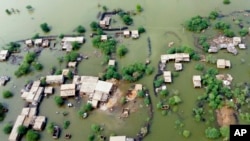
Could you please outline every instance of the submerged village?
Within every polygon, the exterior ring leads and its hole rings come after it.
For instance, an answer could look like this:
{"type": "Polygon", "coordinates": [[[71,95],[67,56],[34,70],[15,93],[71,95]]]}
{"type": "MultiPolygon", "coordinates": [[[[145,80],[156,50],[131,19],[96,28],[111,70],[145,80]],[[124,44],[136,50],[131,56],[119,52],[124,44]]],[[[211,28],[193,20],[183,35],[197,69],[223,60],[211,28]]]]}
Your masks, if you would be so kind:
{"type": "MultiPolygon", "coordinates": [[[[250,24],[239,16],[248,18],[250,14],[249,10],[235,11],[227,15],[221,11],[213,10],[205,16],[195,15],[189,19],[185,19],[185,23],[177,25],[183,28],[183,34],[192,35],[192,46],[184,44],[177,33],[169,31],[165,32],[166,38],[172,37],[164,42],[164,48],[159,50],[157,56],[151,54],[157,50],[149,34],[154,29],[146,25],[137,26],[137,18],[142,17],[147,10],[143,5],[137,3],[132,10],[125,10],[121,8],[111,9],[106,5],[97,3],[98,10],[96,20],[91,22],[87,25],[79,25],[73,30],[74,34],[68,33],[57,35],[50,34],[54,27],[45,22],[40,25],[40,29],[44,34],[37,33],[32,37],[13,41],[1,47],[0,52],[0,66],[17,66],[13,74],[1,72],[0,77],[0,85],[3,97],[0,102],[0,120],[3,133],[7,138],[3,140],[13,141],[64,140],[113,141],[131,141],[152,140],[151,134],[155,133],[157,129],[154,125],[160,126],[156,119],[164,117],[164,120],[170,120],[171,124],[166,130],[166,134],[170,132],[180,136],[177,140],[196,139],[197,135],[203,134],[202,140],[229,140],[229,126],[234,124],[250,123],[249,103],[250,97],[248,75],[244,82],[238,82],[237,75],[231,70],[248,63],[243,55],[248,53],[249,47],[250,24]],[[15,111],[15,120],[8,119],[8,114],[13,110],[7,100],[18,99],[22,104],[21,110],[15,111]],[[95,75],[88,75],[93,74],[81,70],[89,67],[93,68],[95,64],[102,70],[89,70],[95,72],[100,72],[95,75]],[[49,68],[45,68],[44,62],[39,58],[52,54],[54,61],[47,59],[49,68]],[[124,66],[122,60],[132,53],[133,61],[124,66]],[[134,43],[144,42],[142,49],[133,51],[135,47],[134,43]],[[84,64],[97,58],[102,61],[89,66],[84,64]],[[195,125],[202,128],[199,132],[190,129],[190,125],[195,125]],[[183,95],[194,95],[191,104],[183,95]],[[143,59],[135,60],[141,55],[143,50],[147,52],[143,59]],[[90,53],[82,52],[82,48],[92,48],[90,53]],[[189,111],[183,110],[183,104],[188,103],[189,111]],[[239,55],[241,60],[236,65],[235,60],[239,55]],[[120,128],[122,132],[131,130],[128,134],[119,132],[120,128]],[[186,89],[191,89],[191,92],[185,92],[186,89]],[[15,81],[22,82],[22,84],[16,84],[15,81]],[[193,122],[187,124],[186,119],[193,122]]],[[[22,14],[22,10],[12,8],[5,10],[5,14],[11,17],[22,14]]],[[[31,14],[36,12],[36,7],[29,5],[24,8],[31,14]]]]}

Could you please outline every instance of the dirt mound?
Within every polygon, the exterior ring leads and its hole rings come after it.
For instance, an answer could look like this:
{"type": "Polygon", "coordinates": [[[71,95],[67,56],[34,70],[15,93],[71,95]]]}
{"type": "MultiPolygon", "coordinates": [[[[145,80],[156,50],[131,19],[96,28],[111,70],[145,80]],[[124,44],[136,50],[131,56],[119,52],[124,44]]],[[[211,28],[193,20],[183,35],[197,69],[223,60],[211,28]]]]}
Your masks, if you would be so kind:
{"type": "Polygon", "coordinates": [[[229,126],[231,124],[235,124],[237,123],[237,119],[236,114],[234,110],[235,109],[230,108],[226,106],[225,106],[217,110],[216,111],[217,117],[217,121],[220,126],[229,126]]]}

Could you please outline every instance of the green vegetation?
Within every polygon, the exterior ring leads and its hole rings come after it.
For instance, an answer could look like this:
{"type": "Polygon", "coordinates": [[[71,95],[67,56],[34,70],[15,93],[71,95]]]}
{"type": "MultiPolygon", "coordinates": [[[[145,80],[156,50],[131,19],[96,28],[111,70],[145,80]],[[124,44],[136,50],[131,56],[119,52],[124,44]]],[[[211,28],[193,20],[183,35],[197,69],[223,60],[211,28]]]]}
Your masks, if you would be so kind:
{"type": "Polygon", "coordinates": [[[4,104],[0,103],[0,121],[3,121],[5,117],[5,111],[6,113],[5,109],[7,109],[2,105],[4,104]]]}
{"type": "Polygon", "coordinates": [[[205,130],[205,134],[207,138],[212,139],[216,139],[220,137],[221,135],[219,130],[215,128],[209,127],[205,130]]]}
{"type": "Polygon", "coordinates": [[[216,23],[215,23],[214,27],[215,25],[215,29],[222,30],[230,29],[230,24],[220,21],[216,23]]]}
{"type": "Polygon", "coordinates": [[[25,126],[21,125],[20,125],[17,130],[18,134],[23,135],[25,135],[27,131],[27,128],[25,126]]]}
{"type": "Polygon", "coordinates": [[[225,36],[228,37],[234,37],[235,35],[235,34],[232,30],[228,29],[227,29],[223,31],[225,36]]]}
{"type": "Polygon", "coordinates": [[[91,135],[88,137],[88,141],[94,141],[95,139],[95,135],[91,134],[93,135],[91,135]]]}
{"type": "Polygon", "coordinates": [[[164,83],[164,80],[161,76],[160,78],[156,78],[158,79],[154,81],[154,86],[158,88],[159,87],[164,83]]]}
{"type": "Polygon", "coordinates": [[[223,126],[221,127],[220,128],[220,132],[222,137],[224,137],[223,141],[224,140],[228,140],[229,139],[230,131],[229,126],[223,126]]]}
{"type": "Polygon", "coordinates": [[[195,67],[195,69],[199,71],[203,71],[204,69],[204,65],[200,64],[196,64],[195,67]]]}
{"type": "Polygon", "coordinates": [[[63,122],[63,127],[64,129],[68,129],[69,125],[70,125],[70,121],[68,120],[67,120],[63,122]]]}
{"type": "Polygon", "coordinates": [[[55,103],[59,106],[61,106],[65,103],[64,102],[63,98],[59,96],[55,96],[54,99],[55,103]]]}
{"type": "Polygon", "coordinates": [[[196,121],[199,122],[203,119],[205,119],[203,117],[204,113],[205,113],[203,108],[194,108],[193,110],[193,114],[196,121]]]}
{"type": "Polygon", "coordinates": [[[146,75],[151,75],[154,71],[154,67],[152,66],[147,66],[146,70],[145,71],[146,75]]]}
{"type": "Polygon", "coordinates": [[[193,17],[189,20],[186,22],[185,27],[187,30],[195,32],[200,32],[205,29],[208,28],[209,24],[209,21],[205,18],[202,17],[198,15],[198,16],[193,17]]]}
{"type": "Polygon", "coordinates": [[[12,14],[10,10],[8,9],[6,9],[5,12],[9,15],[11,15],[12,14]]]}
{"type": "Polygon", "coordinates": [[[208,42],[207,41],[207,37],[205,36],[200,36],[199,39],[198,43],[199,41],[199,46],[200,44],[203,48],[205,52],[208,52],[208,50],[210,46],[208,42]]]}
{"type": "Polygon", "coordinates": [[[7,50],[11,53],[19,52],[20,50],[20,44],[19,44],[15,42],[9,42],[11,43],[7,44],[7,50]]]}
{"type": "Polygon", "coordinates": [[[47,33],[51,31],[51,29],[47,23],[42,23],[40,26],[43,32],[47,33]]]}
{"type": "Polygon", "coordinates": [[[187,138],[190,137],[191,133],[189,130],[183,130],[182,135],[187,138]]]}
{"type": "Polygon", "coordinates": [[[91,130],[95,133],[98,133],[99,132],[101,128],[100,125],[96,124],[92,124],[91,126],[91,130]]]}
{"type": "Polygon", "coordinates": [[[3,132],[6,134],[10,134],[13,127],[13,125],[9,123],[5,124],[5,125],[3,129],[3,132]]]}
{"type": "Polygon", "coordinates": [[[209,18],[210,19],[215,20],[219,15],[220,14],[216,11],[212,11],[211,13],[210,11],[209,18]]]}
{"type": "Polygon", "coordinates": [[[117,49],[117,53],[119,57],[122,57],[126,55],[128,51],[128,49],[124,46],[126,45],[120,45],[117,49]]]}
{"type": "Polygon", "coordinates": [[[107,11],[108,10],[107,6],[103,5],[105,6],[102,6],[103,11],[107,11]]]}
{"type": "Polygon", "coordinates": [[[91,22],[90,26],[92,30],[93,31],[97,31],[98,28],[100,28],[98,23],[94,21],[92,22],[91,22]]]}
{"type": "Polygon", "coordinates": [[[89,112],[93,110],[93,105],[92,107],[91,103],[86,103],[88,104],[83,105],[78,112],[78,116],[81,117],[84,115],[82,114],[89,112]]]}
{"type": "Polygon", "coordinates": [[[126,104],[126,97],[124,96],[122,96],[120,100],[120,102],[122,105],[126,104]]]}
{"type": "Polygon", "coordinates": [[[141,98],[145,97],[145,92],[141,90],[137,92],[137,96],[141,98]]]}
{"type": "Polygon", "coordinates": [[[13,96],[13,93],[11,91],[7,90],[3,91],[2,95],[3,93],[3,98],[9,98],[13,96]]]}
{"type": "Polygon", "coordinates": [[[73,71],[69,71],[66,77],[67,79],[72,80],[74,75],[72,72],[73,71]]]}
{"type": "Polygon", "coordinates": [[[179,96],[175,95],[173,96],[171,96],[168,101],[169,104],[172,105],[176,105],[182,102],[181,98],[179,96]]]}
{"type": "Polygon", "coordinates": [[[165,97],[169,95],[169,91],[166,89],[164,90],[162,90],[159,92],[160,96],[165,97]]]}
{"type": "Polygon", "coordinates": [[[29,65],[30,64],[35,60],[36,56],[37,55],[33,52],[29,53],[28,52],[26,56],[25,57],[25,63],[26,61],[29,65]]]}
{"type": "Polygon", "coordinates": [[[242,36],[243,37],[247,35],[248,34],[248,30],[246,28],[242,28],[242,30],[241,28],[239,32],[240,36],[242,36]]]}
{"type": "Polygon", "coordinates": [[[136,11],[140,13],[141,12],[143,11],[143,7],[142,9],[141,5],[137,4],[136,7],[136,11]]]}
{"type": "Polygon", "coordinates": [[[26,8],[27,10],[32,11],[33,11],[33,7],[31,5],[27,5],[26,8]]]}
{"type": "Polygon", "coordinates": [[[68,62],[72,61],[72,62],[77,60],[78,55],[79,56],[78,52],[74,51],[69,52],[67,55],[66,53],[65,60],[68,62]]]}
{"type": "Polygon", "coordinates": [[[60,69],[58,70],[56,70],[55,75],[61,75],[62,74],[62,70],[60,69]]]}
{"type": "Polygon", "coordinates": [[[36,61],[33,65],[36,70],[40,70],[39,71],[43,69],[43,65],[41,63],[37,62],[36,61]]]}
{"type": "Polygon", "coordinates": [[[110,54],[115,52],[116,48],[116,44],[117,44],[116,40],[112,39],[110,39],[104,42],[101,41],[101,36],[97,36],[93,38],[92,42],[93,46],[99,49],[101,49],[102,52],[106,55],[110,55],[110,54]]]}
{"type": "Polygon", "coordinates": [[[75,41],[71,43],[72,47],[73,50],[77,50],[80,49],[81,45],[79,42],[75,41]]]}
{"type": "Polygon", "coordinates": [[[113,78],[117,79],[118,81],[121,77],[117,70],[115,66],[109,66],[103,76],[103,80],[107,80],[113,78]]]}
{"type": "Polygon", "coordinates": [[[44,87],[46,86],[46,78],[44,76],[41,80],[40,78],[40,82],[41,84],[40,85],[44,87]]]}
{"type": "Polygon", "coordinates": [[[24,75],[29,73],[30,71],[30,65],[28,63],[24,62],[24,63],[20,65],[17,71],[15,71],[15,75],[16,77],[20,77],[24,75]]]}
{"type": "Polygon", "coordinates": [[[39,33],[36,33],[32,38],[32,39],[36,39],[40,38],[39,33]]]}
{"type": "Polygon", "coordinates": [[[135,63],[130,65],[126,67],[123,67],[122,70],[122,78],[127,81],[132,82],[134,82],[138,80],[143,77],[148,66],[144,65],[146,64],[140,63],[135,63]]]}
{"type": "Polygon", "coordinates": [[[37,131],[31,130],[29,130],[26,135],[26,137],[27,141],[38,141],[40,139],[40,135],[37,131]]]}
{"type": "Polygon", "coordinates": [[[133,24],[133,20],[128,13],[127,13],[123,11],[121,9],[119,13],[118,13],[121,18],[126,25],[132,25],[133,24]]]}
{"type": "Polygon", "coordinates": [[[231,3],[230,0],[223,0],[223,4],[226,4],[227,5],[231,3]]]}
{"type": "Polygon", "coordinates": [[[146,105],[150,105],[151,103],[151,101],[149,97],[147,95],[144,99],[145,106],[146,105]]]}
{"type": "Polygon", "coordinates": [[[81,25],[79,25],[76,29],[76,30],[79,34],[87,32],[86,31],[86,29],[81,25]]]}
{"type": "Polygon", "coordinates": [[[139,34],[146,32],[145,28],[143,26],[139,26],[141,27],[138,27],[138,30],[139,34]]]}
{"type": "Polygon", "coordinates": [[[61,39],[63,39],[65,35],[64,34],[60,34],[59,37],[61,39]]]}
{"type": "Polygon", "coordinates": [[[46,126],[47,133],[48,132],[50,134],[52,134],[54,129],[54,125],[56,125],[52,122],[50,123],[46,126]]]}
{"type": "Polygon", "coordinates": [[[172,47],[167,50],[167,54],[182,53],[188,53],[189,54],[191,59],[196,60],[200,60],[200,57],[198,53],[196,53],[194,49],[186,46],[181,46],[179,47],[172,47]]]}

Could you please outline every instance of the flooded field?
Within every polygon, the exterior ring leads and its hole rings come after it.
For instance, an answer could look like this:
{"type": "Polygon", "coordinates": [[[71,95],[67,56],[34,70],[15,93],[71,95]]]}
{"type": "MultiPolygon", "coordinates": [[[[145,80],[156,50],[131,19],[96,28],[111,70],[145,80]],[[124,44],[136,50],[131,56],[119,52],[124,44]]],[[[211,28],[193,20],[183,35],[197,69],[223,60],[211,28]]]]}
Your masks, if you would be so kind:
{"type": "MultiPolygon", "coordinates": [[[[140,4],[144,10],[142,13],[133,16],[134,24],[129,29],[135,29],[139,26],[143,25],[146,29],[146,33],[141,36],[138,40],[127,39],[119,37],[120,44],[124,44],[129,50],[128,54],[122,58],[117,57],[119,70],[123,67],[136,62],[144,62],[148,57],[151,61],[151,64],[156,68],[160,59],[160,55],[166,52],[169,42],[174,41],[176,45],[186,45],[192,47],[194,46],[193,34],[185,30],[182,25],[187,19],[198,14],[202,16],[207,16],[212,10],[216,10],[220,11],[224,14],[229,14],[234,11],[248,9],[250,4],[249,0],[240,0],[234,1],[229,5],[223,5],[222,0],[160,0],[156,1],[148,0],[128,1],[106,0],[77,0],[71,1],[51,0],[4,0],[0,2],[0,30],[0,48],[3,48],[8,42],[31,38],[37,33],[41,35],[75,34],[74,29],[79,25],[83,25],[86,29],[86,42],[78,52],[89,56],[89,59],[81,62],[78,67],[79,74],[98,76],[103,71],[104,67],[100,64],[103,60],[103,56],[100,51],[93,47],[89,34],[91,33],[90,24],[93,21],[98,21],[97,16],[98,12],[103,10],[98,5],[105,6],[110,10],[121,8],[125,10],[135,10],[137,4],[140,4]],[[40,28],[40,24],[46,22],[53,28],[49,34],[44,34],[40,28]],[[20,13],[9,15],[5,14],[5,9],[12,9],[18,9],[20,13]],[[34,7],[34,12],[30,13],[26,8],[27,5],[34,7]],[[147,39],[150,38],[152,48],[149,51],[147,39]]],[[[204,93],[204,89],[194,89],[192,85],[192,75],[201,73],[193,69],[197,62],[193,61],[189,63],[184,63],[184,70],[179,73],[179,77],[174,78],[174,83],[168,85],[168,89],[173,90],[179,90],[179,95],[183,101],[178,107],[179,111],[163,117],[156,107],[159,98],[154,96],[153,89],[153,78],[156,73],[145,77],[138,82],[149,88],[154,108],[154,114],[153,121],[149,134],[144,141],[166,141],[166,139],[170,139],[174,141],[194,140],[205,141],[204,131],[207,125],[196,122],[192,116],[192,110],[195,106],[195,102],[198,96],[204,93]],[[186,124],[184,128],[190,130],[192,134],[189,139],[184,138],[175,128],[175,124],[176,119],[180,119],[186,124]]],[[[48,122],[54,121],[62,126],[64,120],[70,120],[71,122],[69,129],[63,131],[63,133],[69,132],[73,135],[72,140],[76,141],[81,140],[88,140],[88,137],[91,132],[91,124],[94,123],[104,125],[104,132],[108,135],[115,133],[119,135],[135,136],[147,118],[147,111],[142,107],[128,118],[123,120],[109,113],[97,110],[91,113],[90,117],[85,120],[80,119],[77,115],[77,108],[57,107],[52,96],[48,98],[44,98],[40,106],[39,114],[48,117],[48,122]],[[66,118],[60,114],[56,114],[56,111],[62,112],[66,110],[69,114],[66,118]]],[[[42,72],[35,71],[27,76],[22,77],[17,79],[13,74],[19,65],[11,65],[10,62],[0,62],[0,75],[6,75],[11,76],[11,81],[4,87],[0,87],[0,95],[5,90],[9,89],[14,93],[14,97],[6,100],[0,97],[0,102],[3,102],[10,109],[4,121],[0,123],[0,129],[8,122],[14,122],[21,109],[24,105],[24,101],[20,97],[20,90],[28,80],[34,80],[49,73],[50,69],[54,66],[61,69],[65,67],[65,63],[59,64],[57,58],[66,54],[60,50],[59,39],[55,50],[44,49],[39,57],[39,61],[45,66],[42,72]]],[[[230,73],[234,78],[233,83],[246,82],[250,82],[250,51],[248,47],[246,50],[241,50],[237,56],[222,51],[215,55],[216,58],[221,58],[230,59],[232,64],[232,68],[227,70],[221,70],[222,73],[230,73]]],[[[44,130],[41,134],[41,141],[53,141],[52,137],[44,130]]],[[[123,83],[120,87],[123,92],[132,84],[123,83]]],[[[245,26],[250,27],[250,18],[239,15],[246,21],[245,26]]],[[[8,136],[0,132],[0,136],[3,140],[7,140],[8,136]]],[[[249,37],[243,40],[248,45],[250,45],[249,37]]],[[[231,16],[224,18],[231,23],[231,16]]],[[[169,67],[173,70],[173,64],[170,63],[169,67]]],[[[112,24],[115,26],[122,26],[118,23],[112,24]]],[[[215,65],[205,66],[208,67],[215,67],[215,65]]],[[[27,54],[23,50],[21,54],[27,54]]],[[[74,98],[69,100],[74,102],[74,98]]],[[[64,140],[62,136],[59,140],[64,140]]]]}

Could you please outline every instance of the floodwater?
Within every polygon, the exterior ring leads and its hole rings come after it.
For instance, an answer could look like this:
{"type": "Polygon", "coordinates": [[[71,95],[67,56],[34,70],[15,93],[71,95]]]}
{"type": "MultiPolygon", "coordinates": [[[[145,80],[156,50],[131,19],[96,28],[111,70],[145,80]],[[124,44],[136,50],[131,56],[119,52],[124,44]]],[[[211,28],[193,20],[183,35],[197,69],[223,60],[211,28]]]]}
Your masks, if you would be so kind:
{"type": "MultiPolygon", "coordinates": [[[[40,29],[39,24],[46,22],[52,27],[52,31],[47,35],[70,34],[74,34],[73,30],[79,25],[83,25],[87,30],[85,34],[87,38],[86,42],[82,47],[79,52],[89,56],[89,60],[83,61],[79,66],[79,74],[88,75],[98,75],[105,67],[101,65],[102,57],[95,54],[96,49],[92,47],[91,40],[88,36],[90,33],[89,24],[93,21],[97,21],[97,13],[103,9],[98,7],[98,4],[107,6],[109,10],[120,8],[127,10],[135,10],[136,4],[140,4],[144,10],[141,14],[134,16],[134,25],[129,28],[134,29],[142,25],[146,28],[147,32],[141,36],[139,40],[124,39],[120,38],[121,44],[128,46],[129,52],[124,58],[117,58],[119,69],[134,62],[144,62],[150,53],[147,44],[147,38],[150,38],[152,46],[150,59],[152,65],[156,67],[162,53],[166,53],[167,45],[170,41],[174,41],[178,45],[184,45],[193,46],[193,41],[192,34],[184,30],[181,25],[189,18],[198,14],[205,16],[209,14],[211,10],[219,10],[226,14],[230,13],[237,10],[247,9],[250,4],[249,0],[240,0],[234,1],[229,5],[223,5],[221,0],[159,0],[155,1],[149,0],[125,1],[111,0],[77,0],[71,1],[51,0],[27,0],[23,1],[17,0],[2,0],[0,3],[0,46],[2,47],[9,42],[30,38],[37,33],[44,35],[40,29]],[[21,10],[19,14],[6,15],[5,10],[12,8],[21,10]],[[34,12],[30,13],[24,8],[28,5],[34,6],[34,12]]],[[[145,139],[145,141],[166,141],[168,138],[174,141],[195,140],[204,141],[208,140],[204,137],[204,129],[210,125],[195,122],[191,113],[195,103],[196,98],[203,93],[203,89],[199,90],[193,88],[191,79],[193,74],[201,74],[193,69],[196,62],[184,63],[184,69],[177,78],[174,78],[174,83],[168,86],[169,90],[178,89],[183,102],[179,107],[178,112],[164,116],[154,107],[159,100],[154,96],[152,88],[153,75],[145,77],[140,82],[150,89],[152,100],[153,98],[154,116],[150,133],[145,139]],[[190,138],[186,139],[179,134],[179,130],[174,128],[174,123],[176,119],[182,120],[185,124],[184,129],[190,130],[192,134],[190,138]]],[[[77,109],[65,107],[58,109],[53,100],[53,95],[49,98],[44,98],[40,106],[40,115],[47,116],[49,122],[55,122],[62,126],[63,120],[70,120],[71,122],[69,129],[62,131],[72,133],[74,141],[83,140],[88,140],[88,136],[91,131],[91,123],[104,124],[106,134],[114,133],[121,135],[135,136],[136,134],[147,117],[146,110],[140,110],[132,115],[124,121],[120,120],[112,115],[101,111],[94,111],[87,120],[82,120],[77,117],[77,109]],[[60,114],[55,114],[56,111],[62,112],[68,110],[69,114],[66,118],[60,114]]],[[[10,110],[4,122],[0,123],[1,129],[6,122],[14,122],[24,104],[20,97],[20,90],[26,81],[36,79],[41,76],[46,75],[51,67],[55,65],[58,69],[64,68],[65,64],[58,64],[57,58],[65,54],[61,51],[52,51],[45,49],[39,57],[39,61],[44,65],[45,69],[41,72],[35,72],[30,75],[23,77],[17,79],[13,76],[11,81],[4,87],[0,87],[0,94],[4,90],[9,89],[15,93],[14,97],[7,100],[0,98],[0,102],[6,103],[10,110]]],[[[250,76],[249,68],[250,64],[249,49],[238,52],[240,53],[236,56],[222,52],[218,53],[215,57],[229,59],[232,61],[232,69],[220,71],[224,73],[231,73],[234,78],[235,83],[249,81],[250,76]],[[244,59],[244,64],[240,61],[244,59]]],[[[0,71],[1,75],[13,75],[18,66],[7,63],[1,63],[0,71]]],[[[53,140],[47,132],[43,130],[41,141],[47,141],[53,140]]],[[[7,140],[8,136],[0,132],[0,136],[3,140],[7,140]]],[[[124,90],[129,86],[125,84],[121,86],[124,90]]],[[[249,36],[245,41],[249,46],[249,36]]],[[[121,25],[119,23],[115,23],[116,27],[121,25]]],[[[207,67],[215,67],[213,64],[207,67]]],[[[168,68],[174,66],[170,64],[168,68]]],[[[214,122],[209,124],[213,126],[214,122]]],[[[58,140],[64,140],[62,137],[58,140]]],[[[244,24],[249,27],[248,23],[244,24]]],[[[249,21],[250,19],[244,18],[249,21]]]]}

